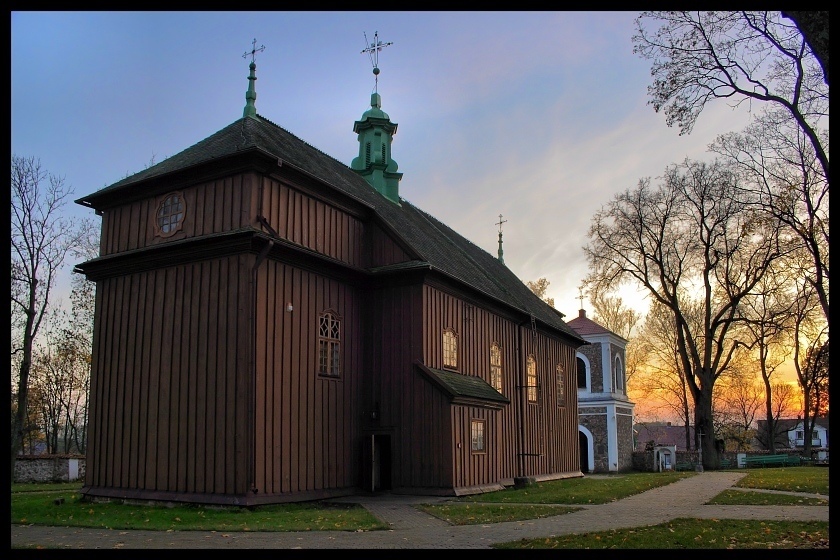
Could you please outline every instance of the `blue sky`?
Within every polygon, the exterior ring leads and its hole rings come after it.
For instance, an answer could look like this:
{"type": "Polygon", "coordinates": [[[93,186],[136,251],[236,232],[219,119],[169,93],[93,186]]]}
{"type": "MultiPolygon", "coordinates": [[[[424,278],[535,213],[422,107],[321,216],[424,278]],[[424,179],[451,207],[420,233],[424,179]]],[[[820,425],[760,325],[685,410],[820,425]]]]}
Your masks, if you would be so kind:
{"type": "MultiPolygon", "coordinates": [[[[252,41],[266,49],[257,54],[257,112],[348,166],[359,150],[353,124],[368,107],[375,83],[370,58],[361,52],[377,32],[382,42],[393,42],[379,54],[381,107],[399,127],[391,150],[402,174],[400,194],[495,256],[499,214],[504,215],[504,263],[524,281],[547,277],[555,306],[572,320],[580,306],[577,287],[588,270],[582,249],[592,215],[618,193],[635,186],[642,177],[659,177],[667,165],[689,159],[710,160],[706,147],[718,134],[744,128],[748,115],[744,107],[734,110],[721,100],[705,108],[691,134],[683,137],[646,103],[651,64],[631,52],[635,12],[399,12],[234,12],[11,12],[11,140],[13,155],[38,157],[45,169],[64,178],[80,198],[175,154],[240,118],[244,107],[252,41]]],[[[97,218],[91,210],[72,204],[73,216],[97,218]]],[[[626,302],[643,309],[631,292],[622,292],[626,302]]]]}

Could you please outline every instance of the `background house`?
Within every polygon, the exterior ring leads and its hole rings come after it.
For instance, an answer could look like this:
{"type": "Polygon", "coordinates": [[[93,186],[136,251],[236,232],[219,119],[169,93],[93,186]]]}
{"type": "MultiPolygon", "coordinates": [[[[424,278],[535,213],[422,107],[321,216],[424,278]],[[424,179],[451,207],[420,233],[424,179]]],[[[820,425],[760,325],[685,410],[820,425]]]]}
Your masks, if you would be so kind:
{"type": "MultiPolygon", "coordinates": [[[[686,426],[672,425],[671,422],[646,422],[635,424],[634,428],[635,438],[635,451],[645,451],[651,443],[655,446],[674,446],[677,451],[687,451],[686,436],[686,426]]],[[[694,427],[690,425],[688,429],[689,434],[690,448],[694,449],[694,427]]]]}
{"type": "Polygon", "coordinates": [[[568,322],[568,326],[575,330],[588,344],[577,349],[576,355],[579,437],[581,468],[582,472],[610,472],[632,469],[632,453],[634,449],[633,426],[634,405],[627,396],[625,374],[626,354],[626,340],[587,317],[585,310],[580,309],[578,317],[568,322]]]}
{"type": "MultiPolygon", "coordinates": [[[[804,422],[800,417],[795,419],[780,419],[776,421],[775,434],[775,446],[779,448],[802,449],[805,444],[804,422]]],[[[815,418],[811,438],[812,449],[829,449],[829,427],[828,416],[815,418]]],[[[768,449],[768,424],[766,420],[757,420],[757,443],[760,449],[768,449]]]]}

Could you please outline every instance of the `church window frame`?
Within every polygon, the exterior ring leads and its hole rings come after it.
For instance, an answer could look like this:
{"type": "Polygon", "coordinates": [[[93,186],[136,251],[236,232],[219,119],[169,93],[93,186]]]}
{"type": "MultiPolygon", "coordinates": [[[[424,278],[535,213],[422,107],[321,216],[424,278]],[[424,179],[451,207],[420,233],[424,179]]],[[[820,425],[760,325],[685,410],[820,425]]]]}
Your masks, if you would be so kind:
{"type": "Polygon", "coordinates": [[[329,309],[319,314],[318,319],[318,375],[325,377],[337,378],[341,376],[341,318],[333,309],[329,309]]]}
{"type": "Polygon", "coordinates": [[[576,359],[577,389],[580,391],[591,391],[591,366],[587,357],[580,353],[576,353],[576,359]]]}
{"type": "Polygon", "coordinates": [[[163,196],[160,200],[156,207],[153,220],[155,231],[157,236],[164,238],[170,237],[182,230],[187,209],[186,201],[181,191],[173,191],[163,196]]]}
{"type": "Polygon", "coordinates": [[[503,393],[503,372],[502,351],[501,347],[497,342],[493,342],[490,347],[490,385],[500,393],[503,393]]]}
{"type": "Polygon", "coordinates": [[[614,385],[614,392],[624,393],[624,381],[623,364],[620,356],[616,355],[614,359],[613,373],[614,385]]]}
{"type": "Polygon", "coordinates": [[[529,403],[533,404],[538,401],[538,387],[535,355],[531,354],[527,357],[526,364],[526,387],[527,399],[529,403]]]}
{"type": "Polygon", "coordinates": [[[443,329],[442,338],[443,362],[444,369],[457,370],[458,368],[458,336],[454,329],[450,328],[443,329]]]}
{"type": "Polygon", "coordinates": [[[471,419],[470,432],[470,440],[471,452],[476,453],[486,453],[486,420],[474,418],[471,419]]]}

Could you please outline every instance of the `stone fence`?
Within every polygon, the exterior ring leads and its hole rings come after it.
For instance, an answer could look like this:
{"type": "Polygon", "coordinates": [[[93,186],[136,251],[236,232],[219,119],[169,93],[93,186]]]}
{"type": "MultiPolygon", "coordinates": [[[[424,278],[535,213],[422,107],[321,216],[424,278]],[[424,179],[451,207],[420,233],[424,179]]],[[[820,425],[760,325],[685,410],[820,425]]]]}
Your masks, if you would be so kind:
{"type": "Polygon", "coordinates": [[[48,455],[26,456],[17,456],[15,463],[14,483],[52,482],[70,482],[84,479],[85,473],[85,457],[81,455],[48,455]]]}

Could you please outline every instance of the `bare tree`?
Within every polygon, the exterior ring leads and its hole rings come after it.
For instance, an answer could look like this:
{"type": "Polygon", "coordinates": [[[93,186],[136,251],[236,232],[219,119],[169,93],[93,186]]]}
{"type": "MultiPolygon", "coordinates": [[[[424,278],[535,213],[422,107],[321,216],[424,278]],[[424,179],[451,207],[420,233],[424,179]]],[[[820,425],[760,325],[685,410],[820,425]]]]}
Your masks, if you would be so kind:
{"type": "Polygon", "coordinates": [[[685,446],[688,451],[694,447],[691,437],[692,413],[693,404],[688,388],[685,374],[682,369],[677,346],[676,324],[671,311],[658,302],[653,302],[636,338],[636,346],[642,349],[640,353],[645,356],[644,368],[640,368],[634,380],[633,397],[639,399],[656,400],[659,404],[658,408],[666,410],[681,420],[685,430],[685,446]]]}
{"type": "MultiPolygon", "coordinates": [[[[793,295],[788,289],[791,278],[782,271],[775,271],[774,273],[765,275],[756,286],[754,291],[742,299],[739,309],[740,341],[754,354],[757,367],[764,387],[765,399],[765,418],[769,432],[775,432],[772,402],[772,377],[778,369],[787,359],[792,351],[788,343],[790,337],[795,303],[793,295]]],[[[769,440],[769,452],[775,453],[774,438],[769,440]]]]}
{"type": "Polygon", "coordinates": [[[737,345],[730,334],[740,301],[755,288],[773,261],[784,254],[776,227],[751,210],[731,170],[717,162],[709,164],[687,161],[667,168],[661,187],[653,188],[649,179],[641,180],[637,188],[617,195],[593,217],[588,235],[591,242],[583,248],[590,264],[586,285],[609,290],[626,281],[643,287],[653,299],[669,310],[674,320],[678,355],[694,404],[695,429],[701,439],[704,468],[719,468],[719,458],[714,439],[712,400],[714,384],[726,367],[737,345]],[[699,325],[695,326],[683,308],[690,302],[700,308],[699,325]]]}
{"type": "Polygon", "coordinates": [[[756,102],[782,108],[792,116],[810,142],[827,180],[830,176],[828,152],[816,130],[819,120],[828,116],[828,85],[819,62],[797,26],[778,12],[756,11],[649,11],[641,14],[636,21],[636,30],[632,38],[635,53],[652,62],[653,83],[647,89],[655,111],[664,110],[667,126],[679,125],[680,134],[689,134],[707,102],[717,99],[726,99],[733,103],[756,102]]]}
{"type": "Polygon", "coordinates": [[[27,416],[29,380],[35,343],[43,318],[49,307],[51,294],[58,275],[67,258],[92,226],[88,219],[72,224],[62,216],[61,212],[73,190],[64,184],[64,179],[48,174],[36,158],[11,156],[11,304],[21,321],[18,338],[12,341],[12,354],[18,356],[19,367],[11,439],[11,477],[14,478],[16,457],[23,439],[27,416]]]}
{"type": "Polygon", "coordinates": [[[829,85],[829,11],[810,10],[808,11],[781,11],[782,15],[794,21],[797,26],[808,43],[815,56],[819,61],[824,73],[824,82],[829,85]]]}
{"type": "Polygon", "coordinates": [[[628,341],[625,347],[625,360],[626,364],[625,373],[628,387],[644,359],[644,346],[634,343],[634,331],[642,318],[642,314],[635,310],[624,305],[622,297],[612,296],[593,291],[588,295],[594,311],[593,320],[604,327],[628,341]]]}
{"type": "Polygon", "coordinates": [[[798,392],[795,385],[786,383],[775,383],[772,388],[773,404],[771,412],[774,422],[770,423],[762,421],[756,435],[759,443],[767,448],[790,447],[790,442],[787,436],[787,427],[780,424],[778,420],[795,416],[798,405],[798,392]]]}
{"type": "Polygon", "coordinates": [[[554,299],[546,296],[547,289],[550,283],[544,276],[535,281],[527,281],[526,284],[531,291],[550,306],[554,308],[554,299]]]}
{"type": "Polygon", "coordinates": [[[729,443],[728,448],[733,448],[737,451],[745,451],[750,449],[751,442],[755,435],[755,423],[757,416],[765,401],[764,392],[760,385],[756,383],[755,376],[751,374],[749,364],[733,367],[735,371],[723,378],[723,383],[715,399],[715,410],[720,413],[717,428],[718,434],[729,443]]]}
{"type": "MultiPolygon", "coordinates": [[[[741,187],[753,193],[756,206],[774,219],[791,234],[798,238],[810,259],[799,259],[795,264],[801,274],[816,291],[827,325],[830,321],[829,303],[829,184],[811,144],[791,117],[784,110],[766,111],[741,133],[730,133],[719,136],[709,149],[735,165],[742,177],[741,187]]],[[[824,145],[828,145],[828,131],[817,130],[824,145]]]]}
{"type": "MultiPolygon", "coordinates": [[[[815,317],[814,288],[805,282],[798,284],[795,314],[793,342],[794,357],[793,362],[800,388],[803,395],[803,427],[805,435],[812,432],[816,417],[820,416],[828,407],[829,355],[829,335],[828,326],[822,321],[815,317]]],[[[804,451],[807,457],[811,450],[811,438],[806,436],[804,451]]]]}

